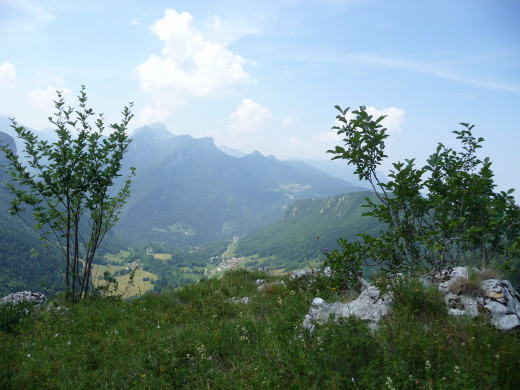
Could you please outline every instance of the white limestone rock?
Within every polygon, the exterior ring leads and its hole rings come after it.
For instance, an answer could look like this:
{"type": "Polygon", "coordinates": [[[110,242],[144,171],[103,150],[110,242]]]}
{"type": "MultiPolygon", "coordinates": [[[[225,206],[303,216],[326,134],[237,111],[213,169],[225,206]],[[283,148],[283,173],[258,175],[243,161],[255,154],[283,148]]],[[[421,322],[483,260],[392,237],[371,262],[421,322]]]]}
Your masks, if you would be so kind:
{"type": "Polygon", "coordinates": [[[47,300],[46,296],[42,293],[29,291],[21,291],[23,292],[18,292],[10,294],[2,298],[2,303],[5,304],[10,303],[16,305],[24,301],[34,303],[37,305],[45,303],[47,300]]]}
{"type": "MultiPolygon", "coordinates": [[[[468,278],[469,274],[467,267],[457,267],[452,269],[441,271],[432,281],[428,279],[427,283],[438,283],[438,289],[445,294],[445,302],[451,315],[467,315],[474,317],[482,314],[489,319],[490,323],[500,330],[509,330],[520,327],[520,295],[507,280],[491,279],[482,281],[481,286],[484,293],[480,296],[471,296],[452,292],[454,285],[459,278],[468,278]]],[[[332,317],[334,321],[342,317],[356,316],[367,321],[372,329],[377,329],[377,322],[391,311],[392,299],[388,294],[381,296],[379,289],[365,282],[362,283],[363,289],[357,300],[347,303],[328,303],[320,298],[315,298],[310,309],[303,322],[303,327],[313,332],[316,324],[325,323],[332,317]]]]}
{"type": "Polygon", "coordinates": [[[364,289],[356,300],[348,303],[342,303],[336,302],[329,304],[320,298],[315,298],[310,309],[303,322],[303,327],[313,332],[316,323],[326,323],[332,315],[334,322],[340,318],[346,318],[353,315],[363,320],[368,321],[369,325],[372,329],[376,329],[378,321],[390,312],[392,300],[388,294],[382,296],[377,288],[373,286],[369,286],[368,288],[364,289]]]}

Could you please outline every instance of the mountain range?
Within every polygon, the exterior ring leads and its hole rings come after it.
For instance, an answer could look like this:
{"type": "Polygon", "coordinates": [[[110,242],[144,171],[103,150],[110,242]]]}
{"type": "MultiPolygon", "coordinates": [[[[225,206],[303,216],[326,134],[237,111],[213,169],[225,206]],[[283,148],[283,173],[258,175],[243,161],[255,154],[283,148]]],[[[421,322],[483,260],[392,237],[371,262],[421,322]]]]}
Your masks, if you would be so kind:
{"type": "Polygon", "coordinates": [[[241,236],[280,219],[286,206],[296,199],[321,198],[342,193],[361,191],[366,189],[329,175],[302,162],[293,161],[289,162],[281,161],[272,156],[266,157],[257,152],[239,157],[231,156],[215,146],[212,138],[195,139],[188,135],[175,135],[169,132],[164,125],[158,123],[135,130],[133,140],[125,160],[126,167],[134,166],[138,170],[132,185],[132,194],[121,215],[116,231],[132,240],[143,242],[152,241],[175,247],[200,244],[225,237],[241,236]]]}
{"type": "MultiPolygon", "coordinates": [[[[114,253],[129,246],[136,248],[155,243],[165,250],[172,251],[204,245],[223,238],[242,237],[237,253],[271,256],[271,264],[279,268],[289,269],[320,258],[324,246],[333,247],[337,237],[353,238],[357,232],[378,227],[369,221],[358,224],[361,200],[367,195],[364,188],[328,174],[302,161],[281,161],[272,156],[264,156],[258,152],[233,156],[215,146],[212,138],[196,139],[188,135],[175,135],[169,132],[164,125],[158,123],[136,129],[124,162],[122,178],[130,171],[130,167],[137,167],[137,174],[132,184],[132,192],[112,233],[106,239],[100,254],[114,253]]],[[[2,185],[0,191],[0,284],[0,294],[28,288],[42,290],[40,280],[44,278],[49,286],[60,285],[61,281],[53,263],[56,259],[43,246],[34,233],[17,218],[8,216],[10,195],[2,185]]],[[[0,118],[0,139],[20,152],[21,143],[10,136],[14,131],[6,118],[0,118]]],[[[47,131],[34,133],[47,140],[54,135],[47,131]]],[[[6,179],[5,173],[0,169],[0,182],[6,179]]]]}

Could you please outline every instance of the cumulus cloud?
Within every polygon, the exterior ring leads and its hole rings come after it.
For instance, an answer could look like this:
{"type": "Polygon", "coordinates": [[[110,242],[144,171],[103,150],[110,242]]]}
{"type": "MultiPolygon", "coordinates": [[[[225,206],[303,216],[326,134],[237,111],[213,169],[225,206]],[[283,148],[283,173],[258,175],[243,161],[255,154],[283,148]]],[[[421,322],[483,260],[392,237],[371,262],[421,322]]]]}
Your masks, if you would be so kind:
{"type": "Polygon", "coordinates": [[[272,112],[268,107],[262,106],[253,100],[251,99],[244,99],[234,112],[229,116],[230,122],[228,129],[228,133],[235,135],[242,134],[249,134],[254,133],[267,124],[272,117],[272,112]]]}
{"type": "Polygon", "coordinates": [[[16,85],[16,73],[14,65],[8,62],[4,62],[6,63],[0,64],[0,86],[7,87],[12,87],[16,85]]]}
{"type": "Polygon", "coordinates": [[[172,9],[167,9],[163,18],[154,23],[151,30],[164,44],[160,55],[153,54],[143,63],[137,67],[137,71],[142,89],[152,94],[157,109],[163,111],[182,104],[187,98],[213,96],[235,90],[252,82],[250,75],[243,69],[247,61],[239,55],[231,52],[224,45],[212,42],[199,30],[192,24],[192,16],[186,12],[178,13],[172,9]]]}
{"type": "Polygon", "coordinates": [[[367,113],[374,116],[375,119],[384,114],[386,117],[381,124],[388,129],[388,134],[402,133],[401,127],[404,122],[405,112],[404,110],[394,107],[383,108],[379,110],[374,107],[367,107],[366,109],[367,113]]]}
{"type": "Polygon", "coordinates": [[[32,104],[39,108],[44,110],[49,113],[54,112],[55,107],[54,103],[57,99],[56,91],[61,91],[64,98],[65,96],[71,92],[69,89],[63,88],[58,88],[53,86],[49,86],[44,89],[34,89],[29,91],[29,98],[32,104]]]}

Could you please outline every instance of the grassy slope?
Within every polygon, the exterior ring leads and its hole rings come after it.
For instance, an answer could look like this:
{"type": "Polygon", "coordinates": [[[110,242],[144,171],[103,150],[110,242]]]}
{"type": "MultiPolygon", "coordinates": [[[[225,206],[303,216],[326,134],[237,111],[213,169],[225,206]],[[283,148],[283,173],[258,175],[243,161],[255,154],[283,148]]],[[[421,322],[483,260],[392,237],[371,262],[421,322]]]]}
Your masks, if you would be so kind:
{"type": "MultiPolygon", "coordinates": [[[[153,290],[153,284],[151,283],[151,279],[158,280],[158,276],[139,268],[136,270],[133,283],[129,285],[129,274],[117,276],[114,276],[118,283],[118,293],[128,297],[132,297],[137,295],[141,295],[153,290]],[[150,280],[144,281],[143,279],[147,278],[150,280]]],[[[98,287],[106,282],[102,279],[105,270],[113,274],[118,271],[122,271],[126,269],[125,259],[131,252],[120,250],[119,254],[105,254],[105,259],[119,264],[120,265],[111,264],[106,266],[104,265],[93,265],[92,276],[94,287],[98,287]]]]}
{"type": "Polygon", "coordinates": [[[520,385],[520,332],[499,332],[480,319],[453,318],[444,313],[438,293],[419,284],[402,285],[399,296],[406,298],[382,324],[379,332],[372,334],[364,323],[353,319],[336,324],[318,326],[312,338],[300,325],[313,298],[319,296],[330,302],[349,298],[332,292],[326,280],[286,282],[284,286],[274,285],[258,292],[255,280],[261,278],[273,281],[280,278],[242,270],[227,273],[223,278],[216,278],[160,295],[148,295],[131,302],[99,299],[83,302],[71,308],[68,312],[46,311],[28,318],[15,333],[0,333],[0,382],[3,388],[132,388],[146,389],[169,388],[230,388],[239,389],[262,388],[321,389],[326,388],[415,389],[488,388],[515,389],[520,385]],[[250,297],[250,304],[229,303],[231,297],[241,298],[250,297]]]}

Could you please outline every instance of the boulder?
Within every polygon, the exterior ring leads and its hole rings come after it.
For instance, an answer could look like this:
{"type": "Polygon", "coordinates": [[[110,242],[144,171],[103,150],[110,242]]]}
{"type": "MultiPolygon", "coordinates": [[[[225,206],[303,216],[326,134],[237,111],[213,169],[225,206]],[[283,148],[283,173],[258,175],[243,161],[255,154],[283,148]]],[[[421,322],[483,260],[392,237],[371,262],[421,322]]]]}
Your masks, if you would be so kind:
{"type": "Polygon", "coordinates": [[[24,291],[10,294],[4,297],[1,302],[4,304],[11,303],[12,305],[16,305],[19,303],[24,301],[34,303],[37,305],[45,303],[47,299],[45,295],[38,292],[24,291]]]}
{"type": "MultiPolygon", "coordinates": [[[[488,279],[481,282],[481,293],[475,296],[467,295],[454,291],[454,286],[459,278],[468,278],[469,274],[467,267],[457,267],[452,269],[441,271],[432,279],[423,278],[426,285],[438,283],[438,290],[445,294],[445,301],[450,315],[467,315],[474,317],[482,314],[489,319],[490,323],[500,330],[509,330],[520,327],[520,294],[514,289],[508,280],[488,279]]],[[[388,294],[382,296],[379,289],[365,282],[362,286],[362,291],[357,299],[348,303],[328,303],[320,298],[315,298],[310,309],[303,322],[303,327],[313,332],[316,323],[324,323],[331,318],[335,321],[339,318],[353,315],[367,321],[372,329],[376,329],[378,321],[391,311],[392,297],[388,294]]]]}
{"type": "Polygon", "coordinates": [[[376,329],[379,320],[390,312],[392,300],[389,294],[381,295],[379,289],[373,286],[369,286],[362,291],[357,299],[348,303],[343,303],[335,302],[331,304],[326,303],[322,298],[315,298],[311,307],[303,322],[303,327],[313,331],[316,323],[323,323],[327,321],[332,317],[335,321],[341,318],[346,318],[353,315],[363,320],[366,320],[372,329],[376,329]]]}

